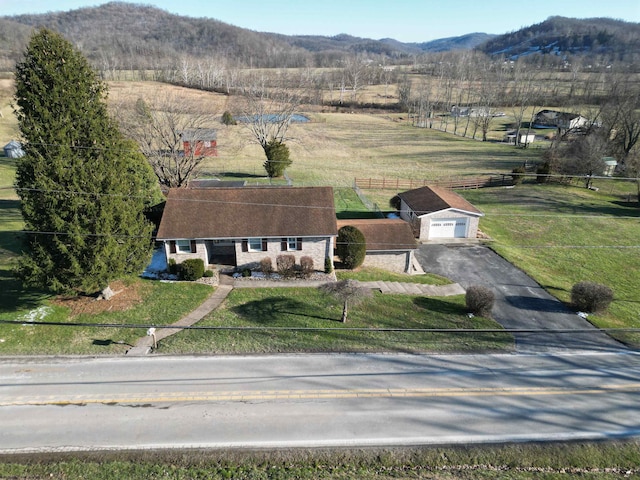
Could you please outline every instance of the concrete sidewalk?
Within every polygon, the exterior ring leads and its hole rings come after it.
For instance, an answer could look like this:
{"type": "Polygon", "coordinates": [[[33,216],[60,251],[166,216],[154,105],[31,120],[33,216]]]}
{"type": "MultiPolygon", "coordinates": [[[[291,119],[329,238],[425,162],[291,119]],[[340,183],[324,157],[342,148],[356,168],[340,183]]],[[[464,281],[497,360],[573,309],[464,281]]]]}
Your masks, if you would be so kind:
{"type": "MultiPolygon", "coordinates": [[[[215,290],[202,304],[185,316],[176,322],[170,325],[173,328],[159,328],[156,332],[156,342],[181,331],[180,327],[192,326],[218,307],[224,300],[234,287],[230,285],[218,285],[215,290]]],[[[139,339],[134,346],[125,353],[129,356],[136,356],[147,355],[151,351],[154,341],[152,336],[146,336],[139,339]]]]}
{"type": "Polygon", "coordinates": [[[397,294],[420,295],[439,297],[465,294],[465,289],[456,283],[444,285],[433,285],[413,283],[390,282],[384,281],[377,281],[373,282],[358,282],[361,286],[378,290],[384,294],[397,294]]]}

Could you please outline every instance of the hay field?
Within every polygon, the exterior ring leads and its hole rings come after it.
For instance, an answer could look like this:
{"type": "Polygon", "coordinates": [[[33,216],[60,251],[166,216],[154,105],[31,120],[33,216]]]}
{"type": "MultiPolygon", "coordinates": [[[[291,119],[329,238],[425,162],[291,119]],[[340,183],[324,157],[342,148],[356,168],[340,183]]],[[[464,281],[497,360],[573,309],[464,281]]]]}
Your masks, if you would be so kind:
{"type": "MultiPolygon", "coordinates": [[[[289,145],[293,163],[286,172],[296,185],[315,185],[350,186],[355,178],[434,179],[456,175],[472,175],[510,171],[525,161],[536,161],[540,154],[538,150],[519,150],[501,143],[476,141],[433,130],[416,128],[409,125],[405,116],[394,114],[335,113],[335,109],[311,107],[303,112],[313,121],[305,124],[293,124],[289,131],[289,145]]],[[[245,179],[249,181],[264,182],[264,153],[253,141],[243,125],[225,126],[216,119],[210,127],[218,129],[219,156],[204,163],[205,173],[225,179],[245,179]]],[[[219,116],[227,109],[233,112],[234,98],[227,95],[173,86],[155,82],[115,81],[109,83],[109,105],[114,113],[141,98],[151,99],[170,96],[175,99],[198,103],[205,112],[219,116]]],[[[17,124],[9,106],[13,85],[11,80],[2,80],[0,86],[0,108],[5,116],[0,121],[0,143],[4,144],[18,135],[17,124]]],[[[503,125],[496,124],[496,128],[503,129],[503,125]]]]}

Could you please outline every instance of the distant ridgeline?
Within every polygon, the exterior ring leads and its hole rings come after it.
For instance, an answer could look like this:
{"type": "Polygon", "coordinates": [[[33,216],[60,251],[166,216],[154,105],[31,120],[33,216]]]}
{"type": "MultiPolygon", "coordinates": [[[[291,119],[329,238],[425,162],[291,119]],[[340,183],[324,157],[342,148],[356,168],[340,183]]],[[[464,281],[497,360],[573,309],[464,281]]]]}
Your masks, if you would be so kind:
{"type": "Polygon", "coordinates": [[[560,62],[575,56],[588,58],[594,66],[613,62],[640,65],[640,24],[602,18],[582,20],[552,16],[544,22],[499,36],[477,33],[420,43],[405,43],[390,39],[373,40],[343,34],[331,37],[319,36],[292,36],[251,31],[208,18],[193,18],[175,15],[154,7],[124,2],[111,2],[98,7],[88,7],[66,12],[51,12],[43,14],[0,17],[0,69],[9,72],[22,53],[33,28],[43,26],[56,30],[80,47],[89,60],[101,71],[137,70],[146,73],[173,68],[178,74],[185,61],[198,59],[206,77],[216,77],[216,69],[209,66],[231,58],[234,65],[259,68],[316,67],[334,67],[342,60],[358,57],[366,66],[411,65],[421,62],[430,55],[473,50],[501,58],[514,59],[529,57],[527,61],[546,63],[560,62]]]}

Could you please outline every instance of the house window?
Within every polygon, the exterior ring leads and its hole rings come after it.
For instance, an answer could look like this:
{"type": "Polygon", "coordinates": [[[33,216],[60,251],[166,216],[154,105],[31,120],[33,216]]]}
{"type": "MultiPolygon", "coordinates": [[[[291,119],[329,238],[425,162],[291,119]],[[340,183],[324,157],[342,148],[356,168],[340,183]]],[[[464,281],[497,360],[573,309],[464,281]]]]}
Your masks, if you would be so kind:
{"type": "Polygon", "coordinates": [[[176,240],[176,245],[177,253],[191,253],[195,252],[195,246],[193,241],[187,240],[176,240]]]}
{"type": "Polygon", "coordinates": [[[248,251],[253,252],[257,252],[266,250],[266,248],[263,248],[264,244],[263,239],[261,238],[249,238],[248,241],[248,251]]]}
{"type": "Polygon", "coordinates": [[[298,239],[294,237],[291,237],[287,238],[287,250],[289,251],[293,251],[298,250],[298,239]]]}

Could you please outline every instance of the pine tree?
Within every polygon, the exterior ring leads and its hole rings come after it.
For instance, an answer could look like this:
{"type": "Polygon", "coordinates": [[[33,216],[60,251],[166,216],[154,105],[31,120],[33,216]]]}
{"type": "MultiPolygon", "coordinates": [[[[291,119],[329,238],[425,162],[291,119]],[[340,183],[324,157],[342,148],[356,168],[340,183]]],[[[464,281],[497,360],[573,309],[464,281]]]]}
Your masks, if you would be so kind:
{"type": "Polygon", "coordinates": [[[106,110],[106,86],[97,76],[81,53],[60,35],[47,29],[41,29],[32,36],[25,52],[24,59],[16,65],[16,85],[15,108],[24,141],[25,156],[17,163],[16,186],[20,198],[27,239],[17,272],[26,284],[55,291],[95,292],[107,286],[110,281],[128,274],[141,271],[150,258],[152,225],[144,218],[143,209],[150,204],[158,188],[149,165],[133,143],[125,139],[106,110]]]}

